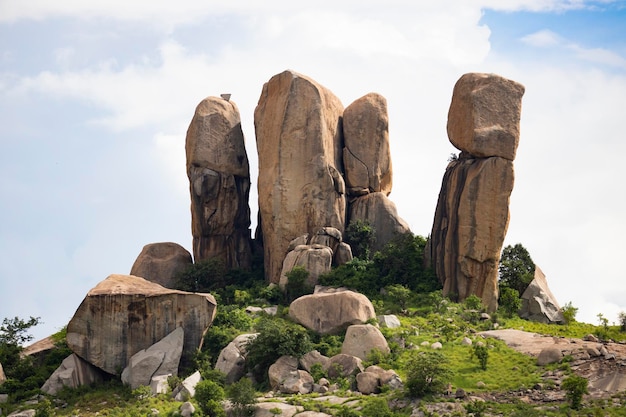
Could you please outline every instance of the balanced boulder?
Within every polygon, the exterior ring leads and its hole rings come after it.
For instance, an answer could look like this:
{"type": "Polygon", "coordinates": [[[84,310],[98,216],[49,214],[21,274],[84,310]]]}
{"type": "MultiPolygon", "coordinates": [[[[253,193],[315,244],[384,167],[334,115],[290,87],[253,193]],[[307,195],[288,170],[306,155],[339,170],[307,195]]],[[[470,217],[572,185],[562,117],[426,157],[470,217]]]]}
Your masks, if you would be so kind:
{"type": "Polygon", "coordinates": [[[444,295],[455,294],[460,302],[472,294],[478,296],[489,311],[495,311],[497,307],[498,291],[497,286],[499,257],[509,221],[509,202],[514,180],[513,161],[519,140],[519,125],[522,96],[525,88],[516,82],[491,74],[472,74],[463,75],[455,86],[448,116],[448,134],[450,142],[462,151],[459,157],[449,163],[443,179],[426,256],[443,285],[444,295]]]}
{"type": "Polygon", "coordinates": [[[390,348],[385,338],[377,327],[370,324],[362,324],[358,325],[350,325],[347,329],[344,341],[342,345],[341,353],[351,355],[366,360],[373,350],[377,350],[384,354],[390,353],[390,348]]]}
{"type": "Polygon", "coordinates": [[[162,242],[158,243],[152,243],[144,246],[131,268],[130,275],[138,276],[167,288],[174,288],[177,275],[182,272],[193,263],[191,254],[182,246],[171,242],[162,242]]]}
{"type": "Polygon", "coordinates": [[[344,330],[349,326],[355,324],[362,324],[375,317],[375,311],[371,302],[365,295],[347,290],[331,292],[318,292],[300,297],[292,302],[289,308],[289,316],[296,322],[309,329],[321,334],[336,334],[344,330]]]}
{"type": "Polygon", "coordinates": [[[138,352],[149,347],[159,341],[179,327],[184,329],[183,356],[195,352],[200,346],[204,333],[213,320],[216,310],[216,301],[212,295],[168,289],[139,277],[113,274],[89,291],[67,326],[67,343],[72,351],[88,362],[111,374],[119,374],[128,364],[131,357],[138,352]]]}

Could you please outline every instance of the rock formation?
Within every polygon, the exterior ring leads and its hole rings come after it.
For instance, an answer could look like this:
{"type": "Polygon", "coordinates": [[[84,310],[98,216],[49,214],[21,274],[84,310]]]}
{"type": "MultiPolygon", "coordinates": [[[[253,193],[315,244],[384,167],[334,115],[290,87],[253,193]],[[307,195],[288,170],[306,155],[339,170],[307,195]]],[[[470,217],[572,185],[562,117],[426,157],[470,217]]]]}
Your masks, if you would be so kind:
{"type": "Polygon", "coordinates": [[[445,295],[456,294],[460,301],[471,295],[477,295],[491,312],[496,310],[498,294],[497,288],[498,262],[509,220],[509,200],[514,180],[513,163],[519,138],[519,124],[524,87],[516,82],[491,74],[470,73],[461,77],[455,85],[448,117],[448,135],[452,144],[462,151],[459,158],[450,162],[445,173],[437,205],[427,256],[443,286],[445,295]]]}
{"type": "Polygon", "coordinates": [[[520,317],[533,321],[545,323],[564,323],[564,318],[562,312],[557,300],[550,290],[545,276],[541,269],[536,265],[534,278],[521,296],[522,302],[522,306],[519,313],[520,317]]]}
{"type": "Polygon", "coordinates": [[[194,258],[196,262],[210,258],[221,258],[228,268],[246,268],[250,266],[251,258],[249,194],[250,186],[249,166],[241,127],[239,111],[232,101],[209,96],[198,105],[187,132],[186,143],[187,173],[190,183],[193,245],[194,258]]]}
{"type": "Polygon", "coordinates": [[[321,334],[335,334],[344,330],[349,326],[355,324],[362,324],[375,317],[375,312],[371,301],[362,294],[346,290],[328,292],[318,292],[300,297],[292,302],[289,308],[289,315],[292,320],[311,330],[321,334]]]}
{"type": "Polygon", "coordinates": [[[45,393],[51,395],[56,395],[63,387],[74,388],[85,385],[89,385],[103,381],[104,372],[85,361],[75,354],[72,354],[64,359],[61,364],[45,382],[41,389],[45,393]]]}
{"type": "Polygon", "coordinates": [[[291,240],[305,233],[312,235],[321,227],[331,226],[343,233],[346,219],[346,206],[345,185],[342,175],[342,134],[341,119],[344,107],[334,93],[307,77],[288,70],[272,77],[264,86],[254,116],[259,165],[258,193],[259,197],[259,224],[263,241],[266,279],[270,283],[279,283],[284,258],[291,240]]]}
{"type": "Polygon", "coordinates": [[[192,264],[192,256],[185,248],[175,243],[169,242],[163,242],[159,243],[152,243],[144,246],[131,268],[130,275],[138,276],[167,288],[174,288],[176,276],[192,264]]]}
{"type": "Polygon", "coordinates": [[[151,382],[153,377],[167,375],[178,376],[178,368],[182,353],[184,338],[184,331],[182,327],[178,327],[168,335],[156,343],[144,350],[141,350],[133,355],[125,369],[122,371],[121,378],[123,383],[129,385],[133,390],[143,385],[148,386],[151,382]]]}
{"type": "Polygon", "coordinates": [[[70,349],[84,360],[111,374],[119,374],[126,366],[134,354],[151,346],[179,327],[184,329],[183,355],[194,352],[200,346],[204,332],[212,322],[216,311],[216,301],[212,295],[168,289],[139,277],[124,275],[112,275],[90,290],[67,326],[67,342],[70,349]]]}
{"type": "Polygon", "coordinates": [[[356,325],[352,325],[347,328],[344,341],[342,345],[341,353],[351,355],[366,360],[371,352],[375,349],[379,350],[381,353],[386,354],[390,353],[390,348],[384,336],[378,328],[370,324],[360,324],[356,325]]]}

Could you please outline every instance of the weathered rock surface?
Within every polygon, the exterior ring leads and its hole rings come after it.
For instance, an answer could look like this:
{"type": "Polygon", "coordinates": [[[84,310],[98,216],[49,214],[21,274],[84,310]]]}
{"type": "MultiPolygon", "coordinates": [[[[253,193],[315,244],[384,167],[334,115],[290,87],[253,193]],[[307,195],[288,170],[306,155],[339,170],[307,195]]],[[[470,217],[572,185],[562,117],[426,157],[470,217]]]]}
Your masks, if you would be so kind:
{"type": "Polygon", "coordinates": [[[140,351],[132,356],[126,368],[122,371],[121,378],[123,383],[130,385],[131,389],[135,389],[140,386],[148,386],[154,376],[169,375],[178,376],[178,368],[182,353],[184,340],[184,331],[182,327],[178,327],[168,335],[148,348],[140,351]]]}
{"type": "Polygon", "coordinates": [[[215,365],[215,369],[221,372],[225,375],[225,383],[230,384],[236,382],[245,374],[245,364],[246,344],[257,337],[257,333],[252,334],[243,334],[238,336],[221,351],[215,365]]]}
{"type": "Polygon", "coordinates": [[[67,342],[72,351],[90,363],[111,374],[116,374],[124,369],[133,355],[143,349],[147,348],[162,339],[178,327],[182,327],[184,331],[183,355],[194,352],[200,345],[204,332],[212,322],[216,311],[216,302],[212,295],[168,289],[139,277],[113,274],[88,292],[67,327],[67,342]]]}
{"type": "Polygon", "coordinates": [[[389,144],[387,103],[384,97],[376,93],[370,93],[353,102],[343,112],[343,129],[345,145],[343,151],[343,158],[345,169],[345,178],[349,195],[361,195],[373,192],[381,192],[388,196],[392,188],[392,167],[389,144]]]}
{"type": "Polygon", "coordinates": [[[437,206],[430,242],[430,253],[436,272],[444,287],[444,294],[457,294],[461,301],[471,295],[476,295],[481,298],[484,305],[492,312],[497,308],[497,289],[498,265],[501,249],[508,226],[509,216],[509,198],[513,187],[514,175],[512,162],[503,158],[492,158],[477,159],[463,157],[450,163],[444,176],[437,206]]]}
{"type": "Polygon", "coordinates": [[[562,360],[563,356],[561,349],[557,347],[546,347],[540,352],[537,358],[537,366],[543,366],[554,363],[558,363],[562,360]]]}
{"type": "Polygon", "coordinates": [[[287,394],[306,394],[311,392],[313,387],[313,379],[309,373],[303,370],[298,370],[298,359],[291,356],[281,356],[275,363],[271,365],[268,371],[269,382],[272,389],[287,394]]]}
{"type": "Polygon", "coordinates": [[[167,288],[174,288],[176,276],[193,263],[191,254],[183,247],[175,243],[169,242],[162,242],[158,243],[152,243],[144,246],[131,268],[130,275],[138,276],[167,288]]]}
{"type": "Polygon", "coordinates": [[[379,376],[375,373],[365,371],[356,375],[356,379],[357,387],[358,391],[362,393],[367,395],[377,393],[380,391],[380,381],[379,376]]]}
{"type": "Polygon", "coordinates": [[[287,254],[284,260],[279,283],[280,288],[284,290],[289,280],[287,274],[297,266],[301,266],[309,272],[306,282],[308,286],[313,287],[317,284],[319,276],[330,271],[332,266],[333,252],[330,247],[321,245],[300,245],[287,254]]]}
{"type": "Polygon", "coordinates": [[[7,379],[5,374],[1,362],[0,365],[0,385],[3,384],[6,380],[7,379]]]}
{"type": "Polygon", "coordinates": [[[352,325],[347,328],[345,338],[342,346],[341,353],[351,355],[366,360],[369,354],[375,349],[379,350],[384,354],[390,353],[390,349],[386,340],[378,328],[370,324],[360,324],[358,325],[352,325]]]}
{"type": "Polygon", "coordinates": [[[357,198],[350,202],[349,217],[351,222],[361,220],[370,224],[374,229],[375,240],[372,246],[372,251],[379,251],[395,236],[401,234],[409,233],[410,229],[407,223],[398,215],[396,206],[383,192],[373,192],[357,198]]]}
{"type": "Polygon", "coordinates": [[[315,331],[321,334],[333,334],[341,332],[350,325],[364,323],[368,320],[375,317],[375,311],[370,300],[362,294],[351,291],[346,290],[329,293],[321,292],[303,296],[293,301],[289,307],[289,316],[296,322],[311,330],[315,331]]]}
{"type": "Polygon", "coordinates": [[[311,79],[291,71],[285,71],[273,77],[264,85],[254,116],[260,175],[258,182],[260,228],[263,241],[266,280],[271,283],[279,283],[284,258],[291,240],[305,233],[312,235],[321,227],[331,226],[343,233],[345,224],[346,210],[345,184],[342,175],[342,134],[341,119],[344,107],[334,94],[311,79]]]}
{"type": "Polygon", "coordinates": [[[83,360],[75,354],[72,354],[64,359],[61,364],[45,382],[41,389],[45,393],[51,395],[56,395],[63,387],[74,388],[103,381],[103,372],[99,369],[95,367],[83,360]]]}
{"type": "Polygon", "coordinates": [[[315,364],[319,364],[325,372],[328,368],[330,363],[330,358],[323,355],[317,350],[312,351],[307,353],[300,358],[299,362],[301,367],[308,372],[311,372],[311,370],[315,364]]]}
{"type": "Polygon", "coordinates": [[[445,172],[435,214],[427,256],[428,262],[434,266],[436,273],[444,287],[444,295],[456,294],[460,302],[471,295],[477,295],[491,312],[497,309],[497,266],[509,219],[509,200],[514,180],[513,161],[519,139],[519,124],[523,86],[495,75],[477,74],[465,74],[456,84],[448,117],[448,135],[452,144],[462,151],[458,159],[450,162],[445,172]]]}
{"type": "Polygon", "coordinates": [[[215,97],[208,97],[198,104],[187,132],[186,143],[187,173],[190,183],[193,245],[194,258],[196,262],[211,258],[221,258],[228,268],[246,268],[250,266],[251,258],[249,193],[250,187],[249,165],[245,147],[239,112],[235,104],[231,101],[215,97]]]}
{"type": "Polygon", "coordinates": [[[396,328],[401,326],[401,322],[400,321],[396,315],[391,314],[389,315],[380,315],[377,317],[380,327],[389,328],[396,328]]]}
{"type": "Polygon", "coordinates": [[[459,149],[480,158],[493,156],[500,157],[513,161],[519,141],[520,131],[521,100],[525,90],[524,86],[516,82],[494,74],[469,73],[462,76],[457,82],[454,88],[451,105],[449,110],[447,127],[448,135],[452,144],[459,149]]]}
{"type": "Polygon", "coordinates": [[[282,417],[291,417],[295,415],[304,409],[300,406],[296,406],[279,402],[260,402],[255,405],[254,417],[274,417],[279,414],[282,417]],[[277,413],[276,410],[280,410],[277,413]]]}
{"type": "Polygon", "coordinates": [[[173,396],[176,401],[186,401],[191,398],[195,397],[195,390],[196,386],[202,379],[200,372],[197,371],[185,379],[176,387],[172,393],[173,396]]]}
{"type": "Polygon", "coordinates": [[[330,358],[328,370],[328,375],[330,378],[345,377],[358,374],[364,370],[361,359],[352,355],[340,353],[330,358]]]}
{"type": "Polygon", "coordinates": [[[534,278],[521,296],[522,302],[522,306],[519,313],[520,317],[533,321],[545,323],[564,323],[564,318],[562,312],[557,300],[550,290],[544,272],[536,265],[535,270],[534,278]]]}

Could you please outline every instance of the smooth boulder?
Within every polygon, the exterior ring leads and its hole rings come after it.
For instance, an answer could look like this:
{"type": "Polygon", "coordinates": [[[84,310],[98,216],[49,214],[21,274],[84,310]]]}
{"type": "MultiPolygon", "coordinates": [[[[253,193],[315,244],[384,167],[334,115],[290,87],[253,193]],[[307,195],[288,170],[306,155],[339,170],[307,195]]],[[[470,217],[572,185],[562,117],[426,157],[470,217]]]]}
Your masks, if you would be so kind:
{"type": "Polygon", "coordinates": [[[558,302],[549,288],[545,275],[539,267],[535,265],[535,271],[534,278],[521,296],[522,302],[522,306],[519,313],[520,317],[529,320],[544,323],[564,323],[565,320],[558,302]]]}
{"type": "Polygon", "coordinates": [[[167,288],[174,288],[177,276],[193,263],[191,254],[183,247],[173,242],[159,242],[145,245],[133,264],[129,275],[138,276],[167,288]]]}
{"type": "Polygon", "coordinates": [[[377,350],[384,354],[390,353],[390,349],[386,339],[377,327],[370,324],[362,324],[358,325],[352,325],[347,328],[343,344],[342,345],[341,353],[351,355],[366,360],[371,352],[377,350]]]}
{"type": "Polygon", "coordinates": [[[103,380],[103,372],[97,368],[85,361],[75,354],[70,354],[61,364],[46,381],[40,391],[50,395],[55,395],[64,387],[75,389],[81,386],[94,384],[103,380]]]}

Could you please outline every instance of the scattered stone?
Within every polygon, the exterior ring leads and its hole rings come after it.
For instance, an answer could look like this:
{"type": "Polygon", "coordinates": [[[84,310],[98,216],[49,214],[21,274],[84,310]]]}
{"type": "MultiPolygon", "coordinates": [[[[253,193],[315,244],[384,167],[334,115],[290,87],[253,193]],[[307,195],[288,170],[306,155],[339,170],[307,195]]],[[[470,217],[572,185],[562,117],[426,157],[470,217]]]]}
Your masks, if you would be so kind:
{"type": "Polygon", "coordinates": [[[9,417],[34,417],[36,414],[36,410],[32,409],[28,409],[28,410],[17,411],[12,413],[7,416],[9,417]]]}
{"type": "Polygon", "coordinates": [[[455,398],[458,399],[462,399],[466,398],[467,395],[465,391],[461,388],[457,388],[457,389],[455,392],[455,398]]]}
{"type": "Polygon", "coordinates": [[[299,362],[301,367],[308,372],[312,372],[311,371],[314,365],[319,364],[322,368],[323,371],[327,371],[330,363],[330,358],[323,355],[317,350],[314,350],[307,353],[300,358],[299,362]]]}
{"type": "Polygon", "coordinates": [[[362,359],[351,355],[345,354],[339,354],[330,358],[328,373],[329,378],[345,377],[356,374],[363,371],[362,359]]]}
{"type": "Polygon", "coordinates": [[[484,312],[480,314],[480,320],[485,321],[487,321],[491,319],[491,316],[487,313],[484,312]]]}
{"type": "Polygon", "coordinates": [[[311,330],[321,334],[335,334],[344,330],[349,326],[355,324],[361,324],[375,317],[375,311],[371,302],[365,295],[351,291],[346,290],[333,292],[317,292],[313,294],[303,296],[293,301],[289,307],[289,316],[296,322],[311,330]]]}
{"type": "Polygon", "coordinates": [[[170,373],[166,375],[160,375],[152,377],[149,385],[151,389],[152,395],[164,394],[168,392],[169,388],[168,378],[172,376],[170,373]]]}
{"type": "Polygon", "coordinates": [[[130,275],[141,277],[147,280],[158,284],[166,288],[174,288],[176,284],[176,277],[193,263],[191,254],[185,248],[178,244],[170,242],[163,242],[159,243],[153,243],[145,245],[135,261],[130,271],[130,275]]]}
{"type": "Polygon", "coordinates": [[[401,326],[401,325],[400,321],[396,315],[380,315],[377,317],[380,327],[387,328],[396,328],[401,326]]]}
{"type": "Polygon", "coordinates": [[[377,393],[380,391],[380,379],[377,373],[364,371],[356,375],[357,388],[360,393],[367,395],[377,393]]]}
{"type": "Polygon", "coordinates": [[[486,387],[486,384],[482,381],[478,381],[476,384],[476,388],[482,389],[486,387]]]}
{"type": "Polygon", "coordinates": [[[173,391],[172,395],[176,401],[186,401],[191,398],[195,397],[195,387],[202,379],[199,371],[196,371],[191,375],[181,382],[173,391]]]}
{"type": "Polygon", "coordinates": [[[589,334],[585,336],[584,335],[583,340],[591,342],[598,343],[599,341],[599,339],[595,336],[593,334],[589,334]]]}
{"type": "Polygon", "coordinates": [[[370,324],[365,324],[361,325],[352,325],[347,328],[346,334],[342,346],[341,353],[351,355],[365,360],[374,349],[378,350],[384,354],[390,353],[390,349],[385,338],[378,328],[370,324]]]}
{"type": "Polygon", "coordinates": [[[0,363],[0,385],[2,385],[6,380],[7,379],[2,366],[2,363],[0,363]]]}
{"type": "Polygon", "coordinates": [[[537,361],[537,365],[542,366],[553,363],[557,363],[562,360],[563,356],[561,349],[554,347],[547,347],[542,350],[539,354],[537,361]]]}
{"type": "Polygon", "coordinates": [[[178,327],[168,335],[148,348],[140,351],[132,356],[127,367],[122,371],[121,378],[123,383],[129,385],[133,389],[143,386],[150,385],[152,377],[162,375],[178,375],[178,368],[183,348],[184,338],[184,331],[182,327],[178,327]]]}
{"type": "Polygon", "coordinates": [[[297,413],[303,411],[303,408],[300,406],[296,406],[279,402],[260,402],[255,405],[254,417],[276,417],[277,415],[281,417],[293,417],[297,413]]]}
{"type": "Polygon", "coordinates": [[[254,333],[252,334],[243,334],[238,336],[225,347],[220,353],[215,365],[215,369],[221,372],[225,375],[225,381],[227,384],[231,384],[239,380],[245,373],[245,364],[246,344],[255,339],[258,334],[254,333]]]}
{"type": "Polygon", "coordinates": [[[63,387],[74,388],[85,385],[90,385],[102,381],[104,376],[102,371],[85,361],[75,354],[70,354],[61,364],[46,381],[40,389],[45,393],[51,395],[56,395],[63,387]]]}
{"type": "Polygon", "coordinates": [[[473,343],[471,339],[467,337],[464,337],[461,342],[462,345],[467,346],[472,346],[472,342],[473,343]]]}
{"type": "Polygon", "coordinates": [[[430,345],[431,349],[436,350],[442,349],[442,347],[443,347],[441,342],[436,342],[430,345]]]}
{"type": "Polygon", "coordinates": [[[190,417],[195,413],[195,409],[194,405],[190,402],[186,401],[180,406],[179,410],[182,417],[190,417]]]}

